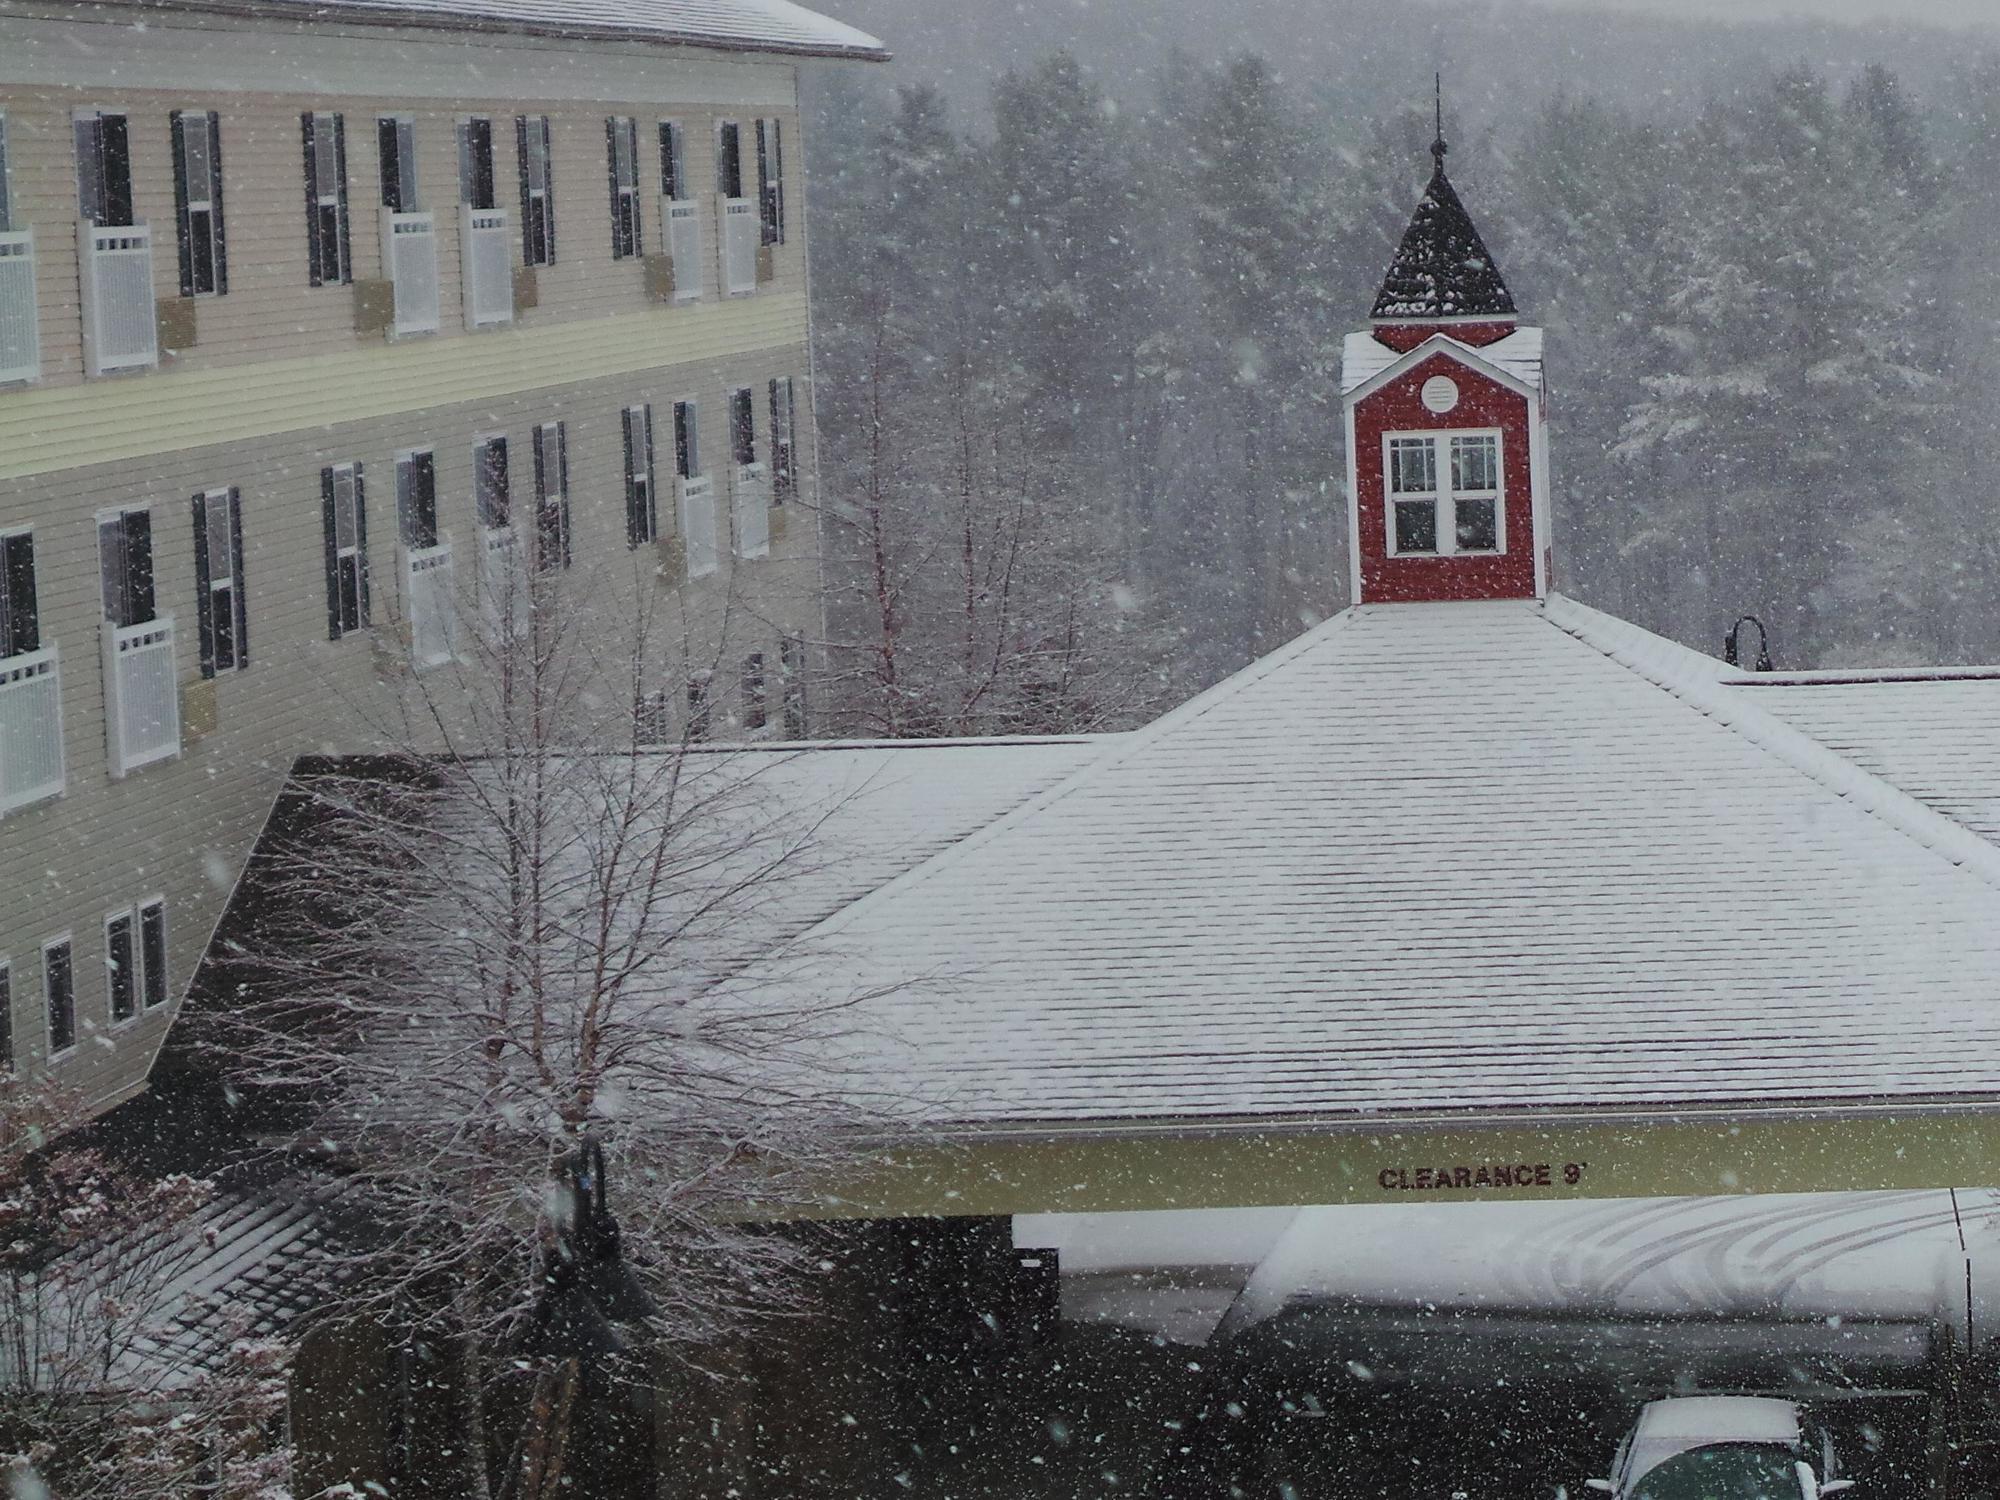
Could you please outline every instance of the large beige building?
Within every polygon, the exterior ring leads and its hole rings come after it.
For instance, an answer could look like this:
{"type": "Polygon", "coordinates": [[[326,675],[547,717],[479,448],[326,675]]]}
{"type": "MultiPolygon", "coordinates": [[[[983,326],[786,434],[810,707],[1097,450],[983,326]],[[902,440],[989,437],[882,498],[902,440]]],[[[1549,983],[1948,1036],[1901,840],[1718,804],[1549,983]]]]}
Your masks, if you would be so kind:
{"type": "Polygon", "coordinates": [[[731,721],[731,733],[803,733],[805,665],[820,622],[797,69],[803,56],[881,57],[874,39],[780,0],[227,0],[69,5],[0,0],[0,1055],[101,1109],[141,1089],[179,998],[294,756],[363,746],[371,703],[449,658],[464,601],[509,568],[578,570],[598,608],[655,611],[677,622],[678,642],[659,653],[657,696],[668,717],[731,721]]]}

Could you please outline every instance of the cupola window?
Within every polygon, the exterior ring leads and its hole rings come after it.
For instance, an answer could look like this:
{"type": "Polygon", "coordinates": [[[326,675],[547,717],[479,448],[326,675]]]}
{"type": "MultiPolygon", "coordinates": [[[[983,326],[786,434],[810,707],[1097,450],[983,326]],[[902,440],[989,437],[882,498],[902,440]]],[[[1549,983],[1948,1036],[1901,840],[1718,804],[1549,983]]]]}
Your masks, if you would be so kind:
{"type": "Polygon", "coordinates": [[[1385,439],[1392,556],[1443,556],[1502,552],[1500,436],[1496,432],[1387,435],[1385,439]]]}

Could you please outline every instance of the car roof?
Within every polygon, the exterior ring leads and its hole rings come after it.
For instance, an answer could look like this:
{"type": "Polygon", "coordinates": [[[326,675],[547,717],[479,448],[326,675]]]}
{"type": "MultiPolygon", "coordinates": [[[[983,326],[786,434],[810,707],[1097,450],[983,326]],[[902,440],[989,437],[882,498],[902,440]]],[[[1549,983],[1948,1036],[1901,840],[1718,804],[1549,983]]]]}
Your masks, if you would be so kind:
{"type": "Polygon", "coordinates": [[[1685,1438],[1705,1443],[1735,1441],[1794,1443],[1800,1438],[1800,1411],[1795,1403],[1781,1398],[1730,1396],[1672,1398],[1651,1402],[1641,1410],[1635,1434],[1639,1442],[1685,1438]]]}

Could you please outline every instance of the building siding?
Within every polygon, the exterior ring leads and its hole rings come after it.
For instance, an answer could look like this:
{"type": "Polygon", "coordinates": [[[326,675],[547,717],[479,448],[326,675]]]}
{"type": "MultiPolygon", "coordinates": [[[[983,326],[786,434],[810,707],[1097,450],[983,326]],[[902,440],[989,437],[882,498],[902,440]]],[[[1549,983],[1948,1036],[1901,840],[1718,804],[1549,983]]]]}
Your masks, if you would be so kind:
{"type": "Polygon", "coordinates": [[[678,705],[688,664],[714,665],[717,733],[736,714],[742,656],[765,652],[775,724],[780,637],[821,634],[801,166],[793,64],[665,47],[285,24],[179,13],[89,12],[0,0],[0,109],[7,121],[14,222],[36,230],[42,373],[34,384],[0,388],[0,529],[33,529],[42,641],[60,652],[66,792],[0,817],[0,957],[11,964],[16,1052],[32,1070],[46,1061],[42,942],[71,935],[79,1044],[51,1069],[54,1079],[96,1109],[132,1093],[142,1080],[289,766],[300,753],[368,749],[405,673],[394,459],[415,446],[435,451],[439,530],[454,544],[455,582],[466,591],[477,577],[473,439],[500,431],[509,436],[516,526],[533,513],[532,426],[553,419],[567,423],[573,539],[570,595],[622,619],[649,612],[656,686],[678,705]],[[153,226],[155,297],[179,295],[169,113],[180,108],[220,112],[230,290],[197,303],[197,342],[152,371],[89,380],[83,375],[71,110],[124,109],[130,120],[135,215],[153,226]],[[96,517],[108,507],[152,508],[158,613],[173,616],[182,701],[200,681],[191,496],[231,485],[242,497],[250,666],[214,680],[214,728],[197,736],[185,719],[181,754],[114,780],[108,770],[96,517]],[[351,286],[308,286],[300,114],[316,108],[346,115],[353,275],[380,276],[377,115],[415,118],[421,199],[438,224],[440,333],[398,341],[357,333],[351,286]],[[509,215],[512,263],[521,264],[514,116],[546,113],[552,122],[558,263],[537,273],[537,302],[508,330],[466,333],[461,316],[456,121],[466,113],[494,118],[496,199],[509,215]],[[703,206],[704,297],[669,307],[648,298],[642,261],[612,259],[604,123],[607,114],[639,121],[644,251],[663,252],[656,123],[671,117],[687,128],[686,168],[703,206]],[[667,549],[626,543],[621,408],[653,404],[660,534],[674,534],[672,402],[699,399],[701,448],[721,511],[722,570],[693,582],[662,570],[667,549]],[[777,117],[785,133],[787,237],[754,295],[720,297],[713,145],[716,120],[777,117]],[[759,457],[771,455],[766,381],[795,380],[801,489],[765,560],[730,555],[728,389],[755,388],[759,457]],[[373,629],[327,640],[319,470],[344,461],[366,465],[373,629]],[[169,1004],[114,1029],[104,966],[103,916],[162,892],[168,900],[169,1004]]]}

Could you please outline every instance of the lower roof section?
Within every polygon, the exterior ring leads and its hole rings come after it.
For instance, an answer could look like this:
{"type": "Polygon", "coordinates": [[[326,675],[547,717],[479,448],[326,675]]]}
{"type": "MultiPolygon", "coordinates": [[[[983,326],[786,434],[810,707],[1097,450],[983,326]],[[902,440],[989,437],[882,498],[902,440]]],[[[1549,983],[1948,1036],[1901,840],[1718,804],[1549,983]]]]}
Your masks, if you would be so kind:
{"type": "Polygon", "coordinates": [[[756,296],[677,308],[651,308],[614,317],[372,346],[340,353],[7,392],[0,404],[0,480],[390,416],[443,404],[487,400],[613,376],[805,344],[808,306],[802,293],[764,293],[756,296]]]}

